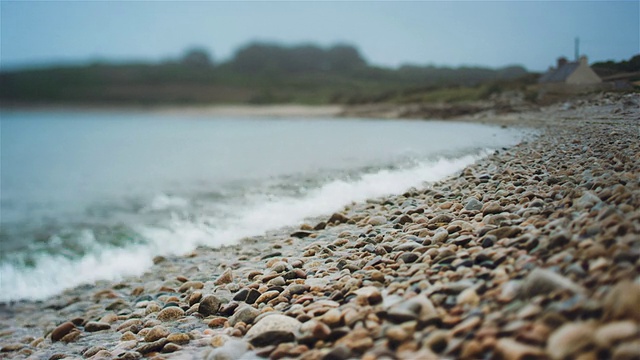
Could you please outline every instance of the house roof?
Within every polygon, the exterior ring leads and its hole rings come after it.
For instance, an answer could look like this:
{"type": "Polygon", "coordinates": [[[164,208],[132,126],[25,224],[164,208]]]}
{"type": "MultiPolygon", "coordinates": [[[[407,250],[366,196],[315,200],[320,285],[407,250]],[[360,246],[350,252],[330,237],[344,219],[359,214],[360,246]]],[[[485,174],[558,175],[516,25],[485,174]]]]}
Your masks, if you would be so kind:
{"type": "Polygon", "coordinates": [[[542,83],[565,82],[572,73],[580,66],[580,62],[571,62],[564,64],[557,68],[550,70],[542,76],[540,77],[539,82],[542,83]]]}

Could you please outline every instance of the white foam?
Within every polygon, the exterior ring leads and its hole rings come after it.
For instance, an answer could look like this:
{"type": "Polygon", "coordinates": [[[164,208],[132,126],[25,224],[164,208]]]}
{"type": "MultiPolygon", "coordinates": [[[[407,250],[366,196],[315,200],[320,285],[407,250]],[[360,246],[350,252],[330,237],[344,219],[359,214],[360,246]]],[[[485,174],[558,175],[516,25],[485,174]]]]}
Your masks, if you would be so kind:
{"type": "MultiPolygon", "coordinates": [[[[125,248],[104,247],[93,253],[78,259],[72,259],[61,256],[44,255],[36,258],[36,268],[19,268],[5,262],[0,268],[0,301],[4,302],[25,299],[38,300],[52,296],[67,288],[102,280],[116,281],[131,275],[140,275],[151,266],[153,257],[158,255],[183,254],[200,245],[216,247],[232,244],[245,237],[261,235],[267,231],[298,224],[309,218],[337,211],[349,203],[402,192],[413,187],[420,187],[426,182],[436,181],[462,169],[488,153],[486,151],[480,154],[466,156],[454,159],[445,159],[419,164],[411,168],[391,171],[385,170],[363,176],[353,181],[336,180],[310,192],[302,198],[273,198],[265,194],[257,195],[228,212],[224,218],[212,218],[202,217],[196,220],[184,220],[174,215],[162,228],[145,226],[135,229],[149,242],[144,244],[134,244],[125,248]]],[[[187,206],[186,199],[173,198],[163,195],[151,204],[151,208],[162,209],[187,206]]]]}
{"type": "Polygon", "coordinates": [[[175,196],[171,196],[164,194],[160,194],[154,197],[149,205],[143,209],[143,212],[160,211],[176,208],[186,208],[189,204],[189,200],[181,197],[175,196]]]}

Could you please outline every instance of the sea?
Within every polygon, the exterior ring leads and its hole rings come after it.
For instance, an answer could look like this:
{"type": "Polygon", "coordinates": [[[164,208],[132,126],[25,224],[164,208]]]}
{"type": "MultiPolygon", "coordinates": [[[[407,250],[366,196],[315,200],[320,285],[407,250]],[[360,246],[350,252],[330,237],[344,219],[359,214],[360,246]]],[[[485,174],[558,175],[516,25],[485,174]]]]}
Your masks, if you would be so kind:
{"type": "Polygon", "coordinates": [[[199,246],[216,247],[237,243],[242,238],[261,235],[284,227],[297,226],[313,218],[328,215],[351,203],[403,192],[411,188],[421,188],[461,171],[464,167],[497,150],[517,144],[528,134],[524,130],[479,124],[436,121],[329,118],[227,117],[207,115],[133,111],[31,110],[27,111],[1,110],[0,115],[0,302],[46,299],[74,286],[139,275],[152,266],[154,257],[189,253],[199,246]]]}

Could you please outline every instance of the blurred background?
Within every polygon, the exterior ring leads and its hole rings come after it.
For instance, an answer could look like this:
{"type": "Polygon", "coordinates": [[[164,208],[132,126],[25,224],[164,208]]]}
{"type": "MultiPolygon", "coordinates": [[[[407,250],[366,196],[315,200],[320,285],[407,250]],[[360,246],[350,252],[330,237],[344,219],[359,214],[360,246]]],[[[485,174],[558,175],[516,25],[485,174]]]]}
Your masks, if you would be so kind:
{"type": "MultiPolygon", "coordinates": [[[[530,88],[548,68],[555,65],[558,57],[573,59],[574,55],[587,55],[594,70],[603,78],[640,71],[639,6],[638,1],[492,2],[306,2],[149,2],[135,1],[119,2],[1,1],[2,44],[0,82],[0,105],[67,104],[130,106],[216,104],[281,104],[449,103],[488,100],[503,93],[518,92],[518,96],[532,102],[538,100],[538,90],[530,88]]],[[[624,77],[631,89],[639,77],[624,77]]]]}

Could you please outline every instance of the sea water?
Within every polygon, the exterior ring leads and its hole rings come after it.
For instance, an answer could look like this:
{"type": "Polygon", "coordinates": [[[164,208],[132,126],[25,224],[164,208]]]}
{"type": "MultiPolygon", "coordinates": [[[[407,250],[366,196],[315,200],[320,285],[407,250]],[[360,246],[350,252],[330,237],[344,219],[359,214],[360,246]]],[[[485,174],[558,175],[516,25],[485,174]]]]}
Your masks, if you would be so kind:
{"type": "Polygon", "coordinates": [[[0,123],[0,302],[44,299],[73,286],[141,274],[152,265],[154,256],[186,253],[200,246],[217,247],[283,227],[300,225],[307,219],[331,213],[352,202],[403,192],[452,175],[492,151],[518,143],[525,136],[522,131],[478,124],[432,121],[308,118],[228,118],[203,115],[171,115],[151,112],[43,111],[1,111],[0,123]]]}

